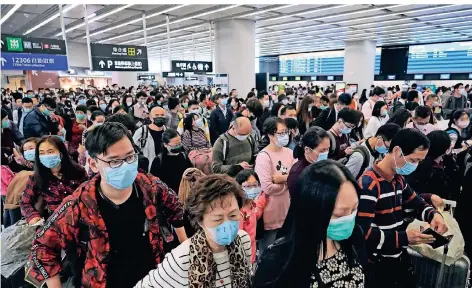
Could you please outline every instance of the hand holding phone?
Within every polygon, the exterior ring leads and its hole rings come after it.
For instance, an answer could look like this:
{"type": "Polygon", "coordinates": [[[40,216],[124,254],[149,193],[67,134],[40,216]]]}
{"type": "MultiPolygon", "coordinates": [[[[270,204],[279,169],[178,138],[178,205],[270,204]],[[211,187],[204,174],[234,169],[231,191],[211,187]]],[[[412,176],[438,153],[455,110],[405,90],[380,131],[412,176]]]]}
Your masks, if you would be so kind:
{"type": "Polygon", "coordinates": [[[427,243],[434,249],[443,246],[449,243],[452,238],[452,235],[446,237],[441,235],[435,231],[430,228],[429,228],[422,232],[424,234],[433,236],[435,240],[434,241],[433,243],[427,243]]]}

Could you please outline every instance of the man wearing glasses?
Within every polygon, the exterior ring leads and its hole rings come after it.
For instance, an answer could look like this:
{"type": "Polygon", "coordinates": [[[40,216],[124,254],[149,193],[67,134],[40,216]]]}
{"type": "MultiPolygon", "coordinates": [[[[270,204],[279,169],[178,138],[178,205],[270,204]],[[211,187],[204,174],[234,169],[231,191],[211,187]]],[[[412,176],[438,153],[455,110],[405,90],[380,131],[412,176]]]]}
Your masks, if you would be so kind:
{"type": "Polygon", "coordinates": [[[369,138],[353,150],[352,154],[345,165],[355,177],[357,179],[363,174],[365,170],[372,167],[374,162],[383,158],[388,151],[393,137],[401,130],[400,126],[394,123],[388,123],[381,126],[374,137],[369,138]]]}
{"type": "Polygon", "coordinates": [[[48,97],[43,100],[39,106],[35,107],[33,111],[31,112],[24,118],[23,131],[22,130],[25,139],[32,137],[41,137],[47,135],[57,135],[59,130],[57,121],[53,121],[52,117],[54,113],[56,107],[56,103],[54,99],[48,97]]]}
{"type": "Polygon", "coordinates": [[[187,238],[183,225],[183,209],[175,193],[157,178],[138,171],[138,156],[133,146],[133,141],[127,129],[121,123],[109,122],[92,130],[87,137],[85,145],[90,157],[88,161],[90,167],[97,175],[77,189],[72,195],[66,198],[37,234],[32,247],[31,264],[27,266],[27,279],[36,285],[45,281],[48,287],[61,287],[59,273],[62,269],[60,260],[61,249],[68,251],[67,255],[73,264],[73,268],[75,287],[132,287],[162,260],[164,255],[163,246],[164,236],[162,231],[167,227],[161,223],[168,223],[173,226],[178,237],[181,242],[187,238]]]}
{"type": "Polygon", "coordinates": [[[349,134],[351,133],[352,129],[356,128],[359,121],[358,116],[354,110],[347,108],[345,108],[338,113],[337,121],[328,132],[328,134],[330,137],[330,152],[328,157],[334,160],[338,160],[347,156],[353,153],[353,149],[350,147],[349,134]]]}

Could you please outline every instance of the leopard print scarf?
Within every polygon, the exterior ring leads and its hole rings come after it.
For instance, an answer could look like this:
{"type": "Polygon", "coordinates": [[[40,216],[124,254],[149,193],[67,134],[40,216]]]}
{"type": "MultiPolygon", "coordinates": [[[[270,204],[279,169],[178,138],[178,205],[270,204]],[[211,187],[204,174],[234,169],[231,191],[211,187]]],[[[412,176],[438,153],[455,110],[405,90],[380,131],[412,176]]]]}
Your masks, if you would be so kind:
{"type": "MultiPolygon", "coordinates": [[[[215,287],[216,276],[217,272],[217,265],[213,258],[213,256],[211,251],[207,244],[207,240],[203,229],[200,229],[194,236],[190,238],[189,257],[190,264],[189,265],[188,274],[189,288],[202,288],[215,287]]],[[[231,286],[235,288],[250,288],[250,277],[251,271],[245,250],[240,237],[237,235],[235,239],[230,245],[226,246],[228,253],[230,264],[231,282],[231,286]]]]}

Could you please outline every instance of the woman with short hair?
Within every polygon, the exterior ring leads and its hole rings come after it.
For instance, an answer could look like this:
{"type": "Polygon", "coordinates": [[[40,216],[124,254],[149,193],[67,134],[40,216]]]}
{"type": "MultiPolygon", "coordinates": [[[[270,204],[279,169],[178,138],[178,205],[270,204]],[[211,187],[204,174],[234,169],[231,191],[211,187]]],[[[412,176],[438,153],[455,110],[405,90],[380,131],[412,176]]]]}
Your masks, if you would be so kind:
{"type": "Polygon", "coordinates": [[[153,270],[142,280],[137,283],[135,287],[141,288],[160,287],[174,288],[181,287],[222,287],[249,288],[251,283],[250,279],[251,275],[251,242],[247,233],[239,229],[240,209],[246,200],[241,186],[233,179],[226,175],[219,174],[204,177],[198,182],[187,200],[186,208],[191,222],[197,230],[196,234],[182,243],[165,257],[164,261],[158,265],[157,269],[153,270]]]}

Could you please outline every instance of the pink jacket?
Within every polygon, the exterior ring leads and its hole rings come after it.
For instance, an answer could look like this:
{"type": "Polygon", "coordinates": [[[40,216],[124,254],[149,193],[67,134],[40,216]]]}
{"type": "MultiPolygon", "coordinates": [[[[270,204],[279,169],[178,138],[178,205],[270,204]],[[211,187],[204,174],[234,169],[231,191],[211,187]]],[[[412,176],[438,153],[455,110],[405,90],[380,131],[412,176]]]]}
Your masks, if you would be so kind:
{"type": "Polygon", "coordinates": [[[260,179],[262,191],[266,193],[268,197],[266,206],[263,213],[264,225],[264,230],[273,230],[281,228],[285,220],[290,204],[290,198],[287,183],[281,184],[277,184],[273,183],[273,176],[277,174],[287,175],[295,161],[293,157],[293,151],[284,147],[281,151],[277,152],[270,151],[266,148],[259,153],[256,160],[255,171],[260,179]]]}
{"type": "Polygon", "coordinates": [[[9,167],[5,165],[1,165],[1,187],[0,194],[3,196],[5,196],[7,192],[8,187],[13,178],[14,178],[15,174],[11,171],[9,167]]]}
{"type": "Polygon", "coordinates": [[[251,247],[252,251],[251,258],[251,262],[254,263],[256,259],[256,242],[257,220],[261,217],[267,202],[267,196],[263,191],[256,200],[252,201],[249,205],[245,205],[244,207],[240,209],[241,217],[239,224],[239,229],[247,232],[250,237],[251,241],[251,247]]]}

